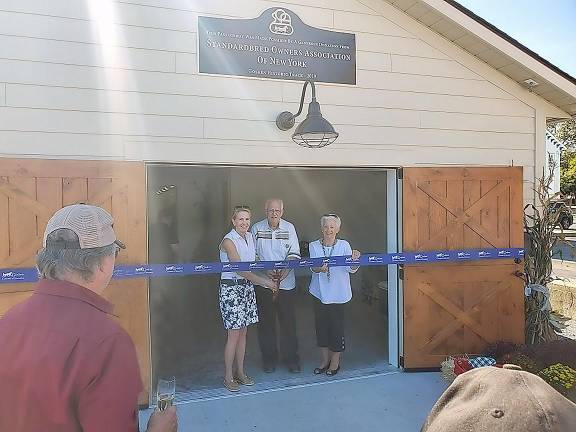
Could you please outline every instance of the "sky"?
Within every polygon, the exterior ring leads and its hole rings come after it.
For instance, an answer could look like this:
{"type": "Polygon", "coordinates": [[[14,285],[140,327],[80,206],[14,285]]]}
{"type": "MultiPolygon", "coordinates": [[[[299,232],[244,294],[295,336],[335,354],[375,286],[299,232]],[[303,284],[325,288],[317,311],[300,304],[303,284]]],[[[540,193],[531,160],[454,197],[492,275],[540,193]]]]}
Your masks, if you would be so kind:
{"type": "Polygon", "coordinates": [[[572,76],[576,78],[576,0],[456,0],[461,4],[509,35],[536,53],[572,76]]]}

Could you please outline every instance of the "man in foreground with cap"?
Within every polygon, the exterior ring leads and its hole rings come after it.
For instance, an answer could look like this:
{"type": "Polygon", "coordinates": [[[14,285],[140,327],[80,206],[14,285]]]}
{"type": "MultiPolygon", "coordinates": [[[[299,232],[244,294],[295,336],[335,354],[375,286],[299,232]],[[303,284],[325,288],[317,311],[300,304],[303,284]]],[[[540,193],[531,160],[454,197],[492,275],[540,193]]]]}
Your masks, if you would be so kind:
{"type": "MultiPolygon", "coordinates": [[[[61,432],[75,431],[92,432],[133,432],[138,430],[137,397],[142,388],[135,348],[129,336],[112,318],[112,305],[101,296],[111,279],[117,253],[124,245],[117,239],[113,229],[113,219],[105,210],[94,206],[80,204],[65,207],[55,213],[48,223],[44,236],[43,247],[38,254],[36,263],[41,276],[34,293],[29,299],[11,309],[0,321],[0,431],[61,432]]],[[[166,411],[153,413],[146,429],[150,432],[177,431],[176,409],[172,407],[166,411]]]]}
{"type": "Polygon", "coordinates": [[[504,368],[490,367],[477,368],[458,376],[435,404],[420,432],[572,432],[576,430],[576,404],[567,399],[539,377],[528,372],[522,371],[515,365],[505,365],[504,368]]]}

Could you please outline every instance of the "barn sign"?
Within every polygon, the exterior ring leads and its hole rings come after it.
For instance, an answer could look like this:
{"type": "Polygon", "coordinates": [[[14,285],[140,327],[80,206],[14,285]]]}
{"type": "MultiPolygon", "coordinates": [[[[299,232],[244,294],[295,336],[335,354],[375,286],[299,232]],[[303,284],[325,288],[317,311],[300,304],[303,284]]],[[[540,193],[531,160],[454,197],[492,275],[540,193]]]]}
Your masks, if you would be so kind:
{"type": "Polygon", "coordinates": [[[356,84],[356,56],[355,35],[351,34],[320,29],[306,25],[294,12],[284,8],[270,8],[263,12],[258,18],[245,20],[207,17],[199,17],[198,25],[199,57],[199,72],[201,73],[275,79],[296,80],[310,80],[318,82],[349,84],[356,84]]]}

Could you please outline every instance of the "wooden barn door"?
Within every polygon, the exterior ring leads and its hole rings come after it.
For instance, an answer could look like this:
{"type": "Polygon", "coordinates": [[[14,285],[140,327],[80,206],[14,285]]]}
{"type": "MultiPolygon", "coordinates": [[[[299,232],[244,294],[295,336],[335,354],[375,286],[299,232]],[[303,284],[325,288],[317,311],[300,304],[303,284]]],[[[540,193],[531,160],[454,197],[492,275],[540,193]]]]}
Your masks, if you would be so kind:
{"type": "MultiPolygon", "coordinates": [[[[34,267],[36,253],[41,248],[43,233],[48,220],[55,211],[63,206],[81,202],[101,206],[111,213],[115,220],[114,228],[118,236],[128,247],[118,255],[118,263],[145,263],[147,258],[145,170],[144,163],[99,161],[78,161],[19,159],[0,159],[0,268],[34,267]]],[[[114,305],[121,324],[131,336],[136,346],[146,392],[149,391],[150,372],[148,294],[148,284],[146,279],[135,279],[111,283],[105,294],[114,305]]],[[[28,297],[34,288],[34,284],[2,284],[0,288],[0,317],[12,306],[28,297]]],[[[148,395],[142,394],[140,402],[147,403],[148,395]]]]}
{"type": "MultiPolygon", "coordinates": [[[[490,342],[501,341],[524,342],[524,298],[523,281],[513,274],[522,267],[511,260],[493,260],[478,262],[413,265],[404,266],[404,368],[437,368],[447,355],[459,353],[482,353],[490,342]]],[[[462,249],[523,247],[523,192],[521,167],[501,168],[409,168],[404,170],[403,189],[403,242],[405,251],[447,250],[462,249]]]]}

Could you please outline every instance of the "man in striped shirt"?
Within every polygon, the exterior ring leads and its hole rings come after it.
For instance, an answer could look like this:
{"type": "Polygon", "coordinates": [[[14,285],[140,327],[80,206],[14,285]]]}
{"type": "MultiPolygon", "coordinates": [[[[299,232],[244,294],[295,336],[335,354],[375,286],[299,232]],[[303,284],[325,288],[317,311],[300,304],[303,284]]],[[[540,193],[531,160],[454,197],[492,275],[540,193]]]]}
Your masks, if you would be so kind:
{"type": "MultiPolygon", "coordinates": [[[[268,289],[256,285],[256,294],[259,314],[258,335],[262,358],[264,371],[269,373],[274,371],[279,360],[278,339],[280,343],[280,351],[283,360],[290,372],[297,373],[301,370],[299,361],[294,308],[296,297],[294,270],[284,269],[282,270],[272,270],[268,272],[269,276],[279,280],[279,291],[277,297],[268,289]],[[277,319],[281,337],[277,338],[276,324],[277,319]]],[[[300,259],[300,251],[298,238],[293,224],[283,219],[283,200],[274,198],[267,200],[265,206],[266,218],[254,224],[251,229],[256,241],[256,251],[260,261],[274,261],[292,259],[300,259]]]]}

